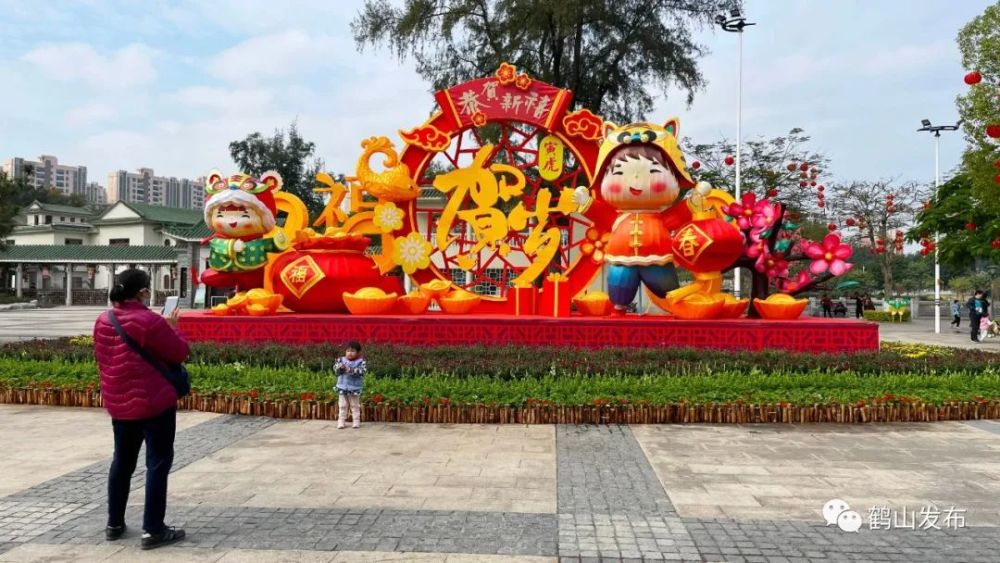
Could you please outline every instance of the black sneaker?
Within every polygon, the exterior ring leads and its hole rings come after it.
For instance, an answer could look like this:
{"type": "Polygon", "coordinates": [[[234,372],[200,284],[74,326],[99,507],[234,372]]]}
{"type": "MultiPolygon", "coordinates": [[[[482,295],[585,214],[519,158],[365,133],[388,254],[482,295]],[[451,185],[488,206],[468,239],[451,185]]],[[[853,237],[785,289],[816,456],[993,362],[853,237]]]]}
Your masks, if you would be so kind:
{"type": "Polygon", "coordinates": [[[123,524],[124,525],[118,526],[106,526],[106,541],[115,541],[119,539],[124,535],[127,530],[127,526],[123,524]]]}
{"type": "Polygon", "coordinates": [[[141,539],[141,549],[148,550],[171,544],[183,539],[186,535],[183,529],[171,527],[166,527],[161,532],[154,534],[144,533],[141,539]]]}

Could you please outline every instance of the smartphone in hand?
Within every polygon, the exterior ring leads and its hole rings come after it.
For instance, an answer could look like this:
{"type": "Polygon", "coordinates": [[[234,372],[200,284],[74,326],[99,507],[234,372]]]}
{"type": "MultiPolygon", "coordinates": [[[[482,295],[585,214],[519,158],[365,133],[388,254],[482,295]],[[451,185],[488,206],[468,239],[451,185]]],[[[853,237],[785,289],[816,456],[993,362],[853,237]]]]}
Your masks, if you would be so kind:
{"type": "Polygon", "coordinates": [[[172,316],[173,312],[178,308],[179,302],[179,296],[168,296],[166,299],[163,311],[163,317],[168,317],[172,316]]]}

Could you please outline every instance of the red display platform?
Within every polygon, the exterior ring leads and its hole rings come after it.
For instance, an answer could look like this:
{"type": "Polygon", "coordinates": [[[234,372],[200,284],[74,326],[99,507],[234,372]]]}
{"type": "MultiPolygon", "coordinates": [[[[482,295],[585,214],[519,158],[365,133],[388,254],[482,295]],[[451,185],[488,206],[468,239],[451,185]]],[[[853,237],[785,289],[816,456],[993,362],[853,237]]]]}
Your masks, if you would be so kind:
{"type": "Polygon", "coordinates": [[[429,314],[418,316],[370,316],[281,314],[267,317],[217,316],[207,313],[185,313],[180,320],[179,326],[189,340],[242,343],[280,342],[297,344],[327,342],[340,343],[349,340],[417,345],[501,344],[556,345],[583,347],[678,347],[750,350],[778,349],[802,352],[834,353],[877,350],[879,346],[878,324],[864,321],[823,319],[807,317],[792,321],[751,320],[747,319],[692,321],[663,316],[632,316],[612,318],[460,315],[429,314]]]}

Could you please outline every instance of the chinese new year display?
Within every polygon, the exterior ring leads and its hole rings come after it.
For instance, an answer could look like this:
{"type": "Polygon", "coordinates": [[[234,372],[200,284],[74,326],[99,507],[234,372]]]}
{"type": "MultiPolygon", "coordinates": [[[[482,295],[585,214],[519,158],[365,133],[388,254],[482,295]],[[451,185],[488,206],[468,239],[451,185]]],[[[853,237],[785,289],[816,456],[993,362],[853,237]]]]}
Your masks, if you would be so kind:
{"type": "Polygon", "coordinates": [[[693,178],[680,145],[678,119],[616,125],[584,108],[570,112],[572,93],[541,82],[505,63],[492,75],[436,92],[438,110],[425,123],[399,132],[400,146],[384,136],[361,140],[355,174],[338,181],[326,173],[317,174],[317,191],[328,195],[325,210],[315,218],[295,196],[283,192],[280,174],[208,173],[204,217],[211,230],[209,268],[200,275],[205,286],[236,293],[206,313],[186,313],[180,322],[192,339],[293,342],[359,339],[391,342],[453,344],[481,342],[582,345],[677,346],[838,351],[878,348],[877,324],[862,322],[827,322],[801,317],[809,301],[795,296],[849,270],[852,251],[834,232],[818,242],[803,239],[783,203],[745,193],[739,202],[728,193],[693,178]],[[723,292],[724,274],[738,267],[751,271],[753,282],[749,299],[723,292]]]}

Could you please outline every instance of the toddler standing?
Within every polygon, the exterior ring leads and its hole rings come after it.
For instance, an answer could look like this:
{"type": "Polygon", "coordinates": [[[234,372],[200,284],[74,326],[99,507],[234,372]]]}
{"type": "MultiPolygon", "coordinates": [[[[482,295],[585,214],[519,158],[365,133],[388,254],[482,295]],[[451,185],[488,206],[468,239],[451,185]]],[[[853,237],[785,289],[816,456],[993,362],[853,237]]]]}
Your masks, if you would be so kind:
{"type": "Polygon", "coordinates": [[[360,343],[353,341],[348,343],[343,357],[338,358],[333,369],[337,375],[336,389],[339,395],[339,402],[338,429],[345,428],[348,406],[351,410],[353,428],[360,428],[361,412],[360,397],[363,390],[364,378],[367,369],[365,360],[362,356],[360,343]]]}

